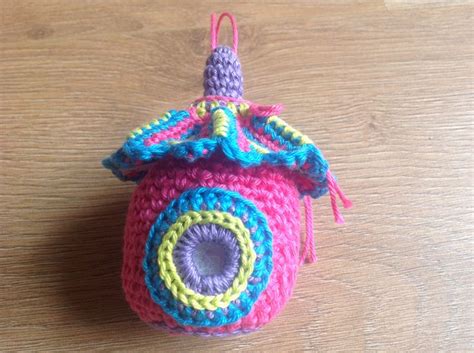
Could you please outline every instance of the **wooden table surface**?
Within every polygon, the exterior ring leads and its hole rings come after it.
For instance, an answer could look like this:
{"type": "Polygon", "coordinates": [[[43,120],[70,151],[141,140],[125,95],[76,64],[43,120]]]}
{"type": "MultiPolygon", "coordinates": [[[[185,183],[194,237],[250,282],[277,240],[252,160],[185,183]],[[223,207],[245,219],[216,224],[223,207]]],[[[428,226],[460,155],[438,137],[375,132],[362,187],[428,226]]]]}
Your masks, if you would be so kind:
{"type": "MultiPolygon", "coordinates": [[[[0,86],[0,186],[1,190],[0,269],[0,351],[104,350],[181,352],[272,351],[474,351],[472,190],[473,106],[473,5],[467,1],[302,1],[165,1],[149,0],[109,1],[3,0],[0,4],[0,86]],[[172,337],[148,328],[128,309],[120,287],[121,246],[125,213],[134,185],[118,182],[99,162],[119,146],[129,130],[172,108],[182,108],[202,93],[202,68],[208,53],[209,12],[231,10],[237,17],[240,28],[239,52],[245,74],[246,98],[263,103],[285,103],[284,119],[310,136],[325,153],[356,208],[345,213],[347,225],[333,225],[328,197],[315,201],[315,226],[319,263],[301,267],[294,295],[282,314],[261,331],[248,336],[225,338],[172,337]]],[[[226,27],[221,40],[228,43],[231,34],[226,27]]]]}

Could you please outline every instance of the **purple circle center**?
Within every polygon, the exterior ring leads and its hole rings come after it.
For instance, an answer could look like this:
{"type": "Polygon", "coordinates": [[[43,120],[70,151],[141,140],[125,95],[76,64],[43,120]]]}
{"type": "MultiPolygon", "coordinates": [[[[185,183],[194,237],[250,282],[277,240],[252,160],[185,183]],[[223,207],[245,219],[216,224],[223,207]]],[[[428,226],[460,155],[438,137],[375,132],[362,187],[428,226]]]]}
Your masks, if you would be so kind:
{"type": "Polygon", "coordinates": [[[190,227],[179,239],[174,249],[173,256],[173,260],[180,276],[187,287],[198,293],[205,295],[213,295],[224,293],[231,285],[239,269],[241,251],[234,233],[231,231],[218,225],[210,223],[211,224],[197,224],[190,227]]]}

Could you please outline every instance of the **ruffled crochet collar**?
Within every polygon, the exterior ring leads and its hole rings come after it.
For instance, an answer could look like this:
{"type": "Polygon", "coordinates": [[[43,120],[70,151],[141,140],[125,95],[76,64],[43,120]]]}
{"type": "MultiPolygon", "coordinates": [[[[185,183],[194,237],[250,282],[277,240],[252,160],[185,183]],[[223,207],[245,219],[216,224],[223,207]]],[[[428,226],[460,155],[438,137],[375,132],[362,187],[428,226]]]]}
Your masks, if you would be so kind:
{"type": "Polygon", "coordinates": [[[245,168],[266,165],[284,168],[299,175],[297,186],[301,194],[308,194],[316,198],[326,193],[328,185],[327,175],[329,166],[321,152],[309,138],[290,126],[277,116],[282,110],[281,105],[263,106],[241,99],[217,96],[208,96],[198,99],[186,110],[171,110],[160,117],[132,131],[120,149],[103,161],[103,165],[114,173],[120,180],[140,181],[151,166],[167,159],[173,158],[191,163],[200,159],[209,158],[219,151],[227,159],[236,163],[245,168]]]}

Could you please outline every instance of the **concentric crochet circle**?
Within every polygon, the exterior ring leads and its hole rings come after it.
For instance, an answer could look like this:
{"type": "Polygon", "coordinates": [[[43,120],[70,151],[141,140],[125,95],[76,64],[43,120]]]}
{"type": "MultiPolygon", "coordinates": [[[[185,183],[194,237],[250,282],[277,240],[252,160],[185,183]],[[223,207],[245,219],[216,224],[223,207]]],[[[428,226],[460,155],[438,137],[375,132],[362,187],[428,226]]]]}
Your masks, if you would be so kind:
{"type": "Polygon", "coordinates": [[[206,211],[194,212],[196,211],[189,211],[180,217],[169,229],[164,236],[161,244],[158,250],[158,260],[160,277],[176,299],[187,305],[199,310],[215,310],[219,307],[224,308],[228,306],[231,301],[236,299],[247,286],[247,282],[253,270],[256,255],[252,248],[249,231],[244,226],[239,218],[233,217],[226,212],[206,211]],[[175,246],[178,240],[190,227],[197,224],[217,224],[233,232],[240,246],[241,253],[240,262],[241,264],[237,275],[232,284],[224,293],[215,295],[205,295],[190,288],[185,285],[178,273],[174,263],[173,254],[175,246]]]}
{"type": "Polygon", "coordinates": [[[233,281],[239,270],[239,262],[241,254],[241,250],[234,233],[226,228],[210,223],[206,224],[197,224],[189,227],[179,239],[173,251],[173,259],[179,274],[186,286],[196,292],[208,295],[213,295],[223,293],[231,286],[233,281]]]}
{"type": "Polygon", "coordinates": [[[215,224],[210,223],[208,224],[197,224],[190,227],[178,240],[173,252],[173,260],[180,276],[187,287],[197,292],[207,295],[213,295],[225,292],[231,285],[239,269],[239,261],[241,254],[241,250],[237,241],[235,234],[231,231],[215,224]]]}
{"type": "Polygon", "coordinates": [[[179,198],[173,200],[159,216],[151,228],[145,250],[144,267],[146,284],[153,300],[180,324],[204,327],[212,327],[233,323],[248,314],[262,291],[266,288],[273,265],[272,260],[272,234],[268,227],[266,218],[251,201],[245,199],[238,193],[218,188],[198,188],[184,192],[179,198]],[[192,260],[193,252],[198,244],[222,244],[225,252],[224,265],[218,273],[210,274],[196,272],[196,263],[192,260]]]}

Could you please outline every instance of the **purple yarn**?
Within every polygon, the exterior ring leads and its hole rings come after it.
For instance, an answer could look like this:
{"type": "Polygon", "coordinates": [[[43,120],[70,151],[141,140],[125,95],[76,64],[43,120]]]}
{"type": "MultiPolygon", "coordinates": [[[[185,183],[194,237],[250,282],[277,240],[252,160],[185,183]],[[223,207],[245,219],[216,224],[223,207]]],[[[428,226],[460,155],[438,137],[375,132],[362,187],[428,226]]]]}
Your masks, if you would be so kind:
{"type": "Polygon", "coordinates": [[[225,292],[231,285],[239,269],[241,252],[236,238],[233,232],[215,224],[197,224],[192,226],[181,236],[176,245],[173,254],[173,260],[180,276],[187,287],[195,291],[204,295],[215,295],[225,292]]]}
{"type": "Polygon", "coordinates": [[[204,72],[204,96],[222,96],[236,98],[241,98],[243,94],[243,80],[240,62],[237,56],[230,47],[224,46],[217,46],[207,60],[204,72]]]}
{"type": "Polygon", "coordinates": [[[226,337],[235,335],[248,334],[252,333],[256,331],[256,329],[238,329],[228,332],[208,332],[198,329],[194,331],[190,331],[178,326],[173,328],[171,328],[163,322],[152,322],[148,325],[155,329],[158,329],[171,334],[182,335],[194,336],[205,337],[226,337]]]}

